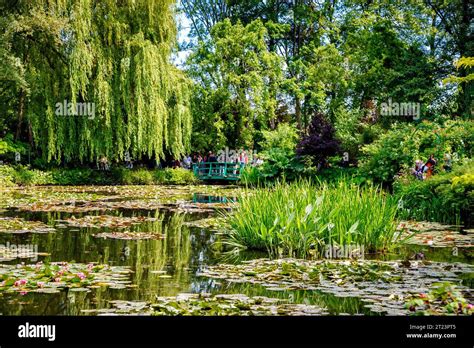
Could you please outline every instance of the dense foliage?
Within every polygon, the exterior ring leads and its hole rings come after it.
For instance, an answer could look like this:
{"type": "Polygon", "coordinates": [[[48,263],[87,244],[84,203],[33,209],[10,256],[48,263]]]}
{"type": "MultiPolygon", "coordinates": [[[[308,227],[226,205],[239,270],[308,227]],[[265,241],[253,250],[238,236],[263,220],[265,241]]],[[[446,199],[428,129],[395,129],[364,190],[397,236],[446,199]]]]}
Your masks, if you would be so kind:
{"type": "Polygon", "coordinates": [[[37,153],[49,161],[95,161],[103,156],[116,160],[123,159],[127,150],[136,160],[142,157],[158,159],[168,156],[178,157],[189,151],[191,130],[190,95],[190,84],[184,74],[171,64],[170,57],[176,41],[176,28],[174,14],[174,0],[126,1],[125,2],[69,1],[65,2],[23,1],[4,4],[2,9],[0,53],[7,57],[9,64],[0,72],[7,82],[2,87],[2,104],[7,105],[2,116],[6,118],[6,126],[19,138],[27,140],[37,153]],[[86,115],[77,112],[76,103],[89,103],[86,115]],[[67,107],[61,110],[61,104],[67,107]]]}
{"type": "Polygon", "coordinates": [[[228,19],[216,24],[212,29],[210,39],[202,42],[188,60],[188,72],[197,82],[193,101],[194,117],[194,126],[193,149],[204,150],[211,148],[215,150],[228,146],[232,148],[253,147],[256,130],[265,129],[270,122],[274,122],[276,105],[274,97],[280,82],[281,69],[279,57],[268,50],[266,43],[268,32],[262,22],[257,20],[245,26],[239,22],[233,26],[228,19]]]}
{"type": "Polygon", "coordinates": [[[438,120],[438,122],[424,121],[418,124],[408,124],[400,123],[394,124],[390,130],[382,135],[374,142],[362,148],[362,155],[360,166],[361,172],[379,182],[392,182],[397,174],[406,173],[414,166],[415,160],[419,159],[425,162],[432,153],[438,161],[438,172],[444,163],[443,159],[446,153],[450,154],[453,164],[459,162],[466,158],[472,158],[474,149],[474,122],[470,121],[438,120]]]}
{"type": "Polygon", "coordinates": [[[86,168],[41,170],[20,166],[0,166],[0,186],[27,185],[134,185],[150,185],[173,184],[191,184],[199,182],[193,172],[185,169],[179,168],[174,169],[170,168],[155,170],[141,169],[131,170],[123,168],[116,168],[110,171],[99,171],[86,168]]]}
{"type": "MultiPolygon", "coordinates": [[[[183,0],[180,5],[191,23],[190,41],[186,41],[186,48],[194,49],[194,54],[200,54],[203,41],[211,46],[218,42],[213,31],[223,22],[240,27],[260,21],[267,30],[264,39],[269,52],[281,57],[282,82],[276,86],[269,84],[269,88],[277,87],[276,92],[269,96],[277,107],[276,112],[277,120],[295,122],[300,130],[304,129],[310,124],[313,112],[324,112],[333,122],[338,109],[359,110],[364,117],[378,119],[380,104],[390,99],[399,102],[420,102],[423,117],[444,113],[470,116],[471,110],[472,67],[469,63],[474,49],[469,30],[469,6],[467,0],[394,2],[388,1],[372,1],[368,2],[348,0],[335,2],[331,0],[318,1],[310,0],[287,1],[275,0],[265,1],[183,0]]],[[[232,36],[227,37],[230,48],[248,40],[248,35],[235,29],[232,36]]],[[[205,59],[190,68],[202,78],[209,74],[205,68],[210,61],[205,59]]],[[[396,121],[395,117],[379,120],[387,125],[396,121]]],[[[251,112],[258,114],[259,106],[255,105],[251,112]]],[[[219,111],[215,109],[218,105],[214,104],[214,111],[208,117],[219,111]]],[[[242,63],[247,58],[242,56],[242,63]]]]}
{"type": "Polygon", "coordinates": [[[404,177],[397,180],[394,186],[395,194],[400,200],[400,217],[406,219],[435,221],[458,225],[471,226],[474,224],[474,163],[472,160],[468,163],[460,163],[452,172],[439,174],[427,180],[422,181],[404,177]]]}

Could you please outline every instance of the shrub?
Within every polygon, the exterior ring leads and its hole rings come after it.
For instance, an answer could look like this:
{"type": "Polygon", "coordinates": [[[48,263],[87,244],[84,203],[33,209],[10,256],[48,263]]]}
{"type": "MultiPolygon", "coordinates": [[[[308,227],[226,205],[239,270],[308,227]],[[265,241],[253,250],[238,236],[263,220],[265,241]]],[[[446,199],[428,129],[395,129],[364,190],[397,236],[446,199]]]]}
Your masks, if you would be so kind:
{"type": "Polygon", "coordinates": [[[401,201],[399,214],[401,218],[406,219],[426,220],[470,226],[474,225],[474,161],[471,160],[464,164],[456,166],[452,172],[448,173],[439,174],[422,181],[413,179],[409,177],[401,177],[394,184],[394,190],[395,194],[401,201]]]}
{"type": "Polygon", "coordinates": [[[20,185],[45,185],[53,183],[53,179],[50,172],[44,172],[34,169],[29,169],[28,167],[21,165],[15,166],[3,166],[3,173],[9,177],[5,180],[7,186],[9,181],[15,184],[20,185]]]}
{"type": "Polygon", "coordinates": [[[151,171],[144,169],[136,169],[138,170],[133,170],[129,171],[128,175],[124,175],[123,179],[123,183],[127,184],[138,185],[150,185],[154,183],[153,176],[151,172],[151,171]]]}
{"type": "Polygon", "coordinates": [[[267,251],[273,256],[286,255],[301,257],[309,257],[313,249],[320,255],[328,245],[344,245],[359,244],[370,250],[383,250],[392,244],[397,223],[395,219],[397,208],[397,202],[393,197],[385,195],[382,191],[373,186],[361,187],[346,183],[314,185],[308,181],[298,181],[292,184],[277,183],[274,187],[258,189],[244,194],[239,201],[239,205],[235,211],[227,215],[231,228],[228,243],[232,245],[267,251]]]}
{"type": "Polygon", "coordinates": [[[13,167],[4,165],[3,165],[1,166],[0,167],[0,186],[13,186],[15,185],[14,180],[15,171],[13,167]]]}
{"type": "Polygon", "coordinates": [[[16,152],[18,152],[21,154],[25,154],[27,150],[27,145],[21,142],[17,141],[14,140],[13,134],[10,133],[5,136],[6,137],[0,138],[0,155],[3,155],[8,153],[12,154],[16,152]]]}
{"type": "Polygon", "coordinates": [[[156,184],[192,184],[197,182],[198,180],[194,175],[193,171],[182,168],[167,168],[163,170],[158,170],[154,172],[154,180],[156,184]]]}
{"type": "Polygon", "coordinates": [[[53,179],[55,185],[82,185],[105,184],[110,183],[110,179],[107,180],[105,176],[108,175],[104,172],[98,172],[92,169],[88,168],[76,168],[70,169],[62,168],[60,169],[55,169],[51,170],[52,175],[53,179]]]}
{"type": "MultiPolygon", "coordinates": [[[[262,149],[260,155],[264,159],[264,163],[255,170],[251,170],[254,182],[263,182],[266,180],[274,180],[284,176],[291,179],[297,176],[304,168],[295,157],[295,150],[298,138],[298,134],[295,126],[285,123],[280,123],[275,130],[267,131],[261,131],[264,139],[260,144],[262,149]],[[257,172],[259,177],[257,179],[257,172]]],[[[248,172],[245,179],[249,179],[248,172]]]]}
{"type": "Polygon", "coordinates": [[[342,107],[338,107],[335,112],[335,121],[334,125],[336,130],[336,138],[341,142],[341,150],[348,153],[350,161],[355,160],[358,156],[363,139],[362,132],[362,113],[358,110],[349,111],[342,107]]]}
{"type": "Polygon", "coordinates": [[[297,147],[297,154],[300,156],[308,156],[312,160],[314,164],[320,166],[325,164],[328,158],[328,157],[336,155],[340,149],[340,142],[335,137],[335,130],[331,123],[324,118],[326,117],[319,113],[314,115],[309,128],[308,134],[302,137],[297,147]]]}
{"type": "Polygon", "coordinates": [[[380,136],[374,143],[367,145],[362,148],[363,155],[360,162],[360,167],[362,174],[368,177],[372,177],[375,181],[393,183],[396,175],[410,167],[413,167],[416,159],[426,160],[433,153],[440,163],[445,153],[452,153],[453,163],[459,162],[464,158],[472,157],[474,145],[474,122],[461,120],[449,120],[442,124],[426,121],[419,124],[394,124],[390,131],[380,136]]]}
{"type": "Polygon", "coordinates": [[[255,168],[251,167],[247,167],[242,174],[241,183],[248,185],[253,185],[262,184],[266,182],[271,181],[284,177],[291,180],[304,175],[308,170],[302,162],[296,157],[295,152],[296,146],[298,139],[298,133],[295,126],[287,123],[280,123],[275,130],[262,131],[262,135],[264,140],[260,142],[261,151],[258,155],[265,161],[262,165],[255,168]]]}
{"type": "Polygon", "coordinates": [[[111,171],[99,171],[87,168],[61,169],[53,169],[50,171],[43,171],[35,169],[30,169],[25,166],[5,166],[0,166],[0,186],[27,185],[106,185],[115,184],[138,185],[167,184],[192,184],[198,181],[193,172],[182,168],[173,169],[169,168],[162,170],[151,170],[143,169],[131,170],[123,168],[116,168],[111,171]]]}

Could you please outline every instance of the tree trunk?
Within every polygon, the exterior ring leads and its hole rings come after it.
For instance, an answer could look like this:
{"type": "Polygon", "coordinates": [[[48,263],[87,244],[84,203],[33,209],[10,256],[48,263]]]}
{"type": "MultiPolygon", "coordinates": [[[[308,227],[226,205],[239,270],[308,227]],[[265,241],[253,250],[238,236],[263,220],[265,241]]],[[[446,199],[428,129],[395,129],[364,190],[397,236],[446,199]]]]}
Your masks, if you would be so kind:
{"type": "Polygon", "coordinates": [[[25,100],[26,94],[23,88],[20,90],[19,101],[18,120],[15,139],[20,141],[22,124],[24,118],[25,108],[25,100]]]}
{"type": "Polygon", "coordinates": [[[295,116],[297,124],[298,129],[301,130],[302,130],[301,113],[301,101],[299,97],[297,96],[295,96],[295,116]]]}

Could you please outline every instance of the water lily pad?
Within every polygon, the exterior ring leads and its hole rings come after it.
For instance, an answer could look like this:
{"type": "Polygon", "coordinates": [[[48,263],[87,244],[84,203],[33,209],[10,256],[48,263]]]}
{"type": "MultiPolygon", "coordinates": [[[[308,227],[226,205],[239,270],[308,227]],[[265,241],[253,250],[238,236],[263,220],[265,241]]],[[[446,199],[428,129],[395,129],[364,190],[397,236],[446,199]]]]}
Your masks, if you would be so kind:
{"type": "Polygon", "coordinates": [[[55,232],[55,229],[47,225],[40,221],[27,221],[22,218],[14,217],[0,217],[0,233],[22,234],[23,233],[46,233],[55,232]]]}
{"type": "Polygon", "coordinates": [[[72,217],[65,220],[57,220],[63,222],[70,226],[80,227],[99,228],[103,227],[120,229],[129,227],[135,224],[139,224],[148,221],[157,221],[161,218],[142,216],[124,217],[120,216],[104,215],[88,215],[78,218],[72,217]]]}
{"type": "Polygon", "coordinates": [[[102,287],[123,287],[123,284],[129,283],[128,277],[131,272],[130,268],[116,266],[112,266],[97,264],[87,264],[60,262],[50,263],[44,263],[40,262],[36,264],[26,265],[22,264],[16,265],[0,265],[0,293],[31,292],[35,292],[52,293],[64,288],[77,289],[82,289],[77,291],[81,291],[85,288],[102,287]]]}
{"type": "MultiPolygon", "coordinates": [[[[409,265],[402,267],[400,261],[382,261],[360,260],[345,261],[327,260],[313,261],[293,259],[281,259],[277,260],[257,259],[238,264],[221,264],[207,267],[200,275],[217,279],[224,279],[228,282],[237,282],[263,285],[267,290],[280,291],[290,289],[308,290],[313,289],[339,297],[357,297],[370,303],[367,307],[375,313],[401,314],[406,315],[410,313],[402,300],[411,294],[427,290],[435,283],[444,278],[455,279],[461,283],[460,275],[474,273],[474,266],[468,264],[412,261],[409,265]],[[444,268],[449,267],[449,272],[444,268]]],[[[465,289],[465,285],[459,288],[465,289]]]]}
{"type": "Polygon", "coordinates": [[[277,299],[260,296],[250,297],[243,294],[217,294],[219,295],[182,293],[174,297],[157,297],[154,303],[118,301],[111,301],[112,309],[114,314],[134,314],[169,315],[173,316],[178,315],[208,316],[223,315],[237,315],[241,316],[258,315],[324,315],[328,314],[325,309],[315,305],[297,304],[285,303],[286,301],[281,299],[277,299]]]}
{"type": "Polygon", "coordinates": [[[159,233],[133,232],[106,232],[102,233],[99,233],[94,235],[94,237],[99,238],[110,239],[131,240],[154,239],[164,239],[165,235],[159,233]]]}
{"type": "Polygon", "coordinates": [[[398,225],[399,237],[407,243],[417,245],[435,247],[457,247],[470,248],[474,246],[474,231],[470,230],[465,230],[462,234],[460,231],[459,226],[445,225],[436,222],[416,221],[403,221],[398,225]]]}

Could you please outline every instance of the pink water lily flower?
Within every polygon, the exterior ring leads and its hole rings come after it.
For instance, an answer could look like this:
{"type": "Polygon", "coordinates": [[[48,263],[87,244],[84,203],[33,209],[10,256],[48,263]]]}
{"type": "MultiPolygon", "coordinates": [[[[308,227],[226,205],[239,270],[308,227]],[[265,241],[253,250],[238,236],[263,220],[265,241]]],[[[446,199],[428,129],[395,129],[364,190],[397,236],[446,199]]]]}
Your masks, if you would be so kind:
{"type": "Polygon", "coordinates": [[[22,291],[21,290],[20,295],[25,295],[29,292],[25,291],[22,291]]]}
{"type": "Polygon", "coordinates": [[[60,282],[61,280],[62,279],[58,277],[53,280],[56,282],[60,282]]]}
{"type": "Polygon", "coordinates": [[[77,276],[82,280],[86,278],[86,275],[84,273],[80,272],[76,274],[78,275],[77,276]]]}
{"type": "Polygon", "coordinates": [[[37,285],[39,288],[43,288],[44,286],[44,282],[38,282],[37,285]]]}
{"type": "Polygon", "coordinates": [[[17,287],[24,285],[28,282],[26,281],[28,280],[22,279],[15,281],[14,286],[17,287]]]}

